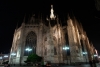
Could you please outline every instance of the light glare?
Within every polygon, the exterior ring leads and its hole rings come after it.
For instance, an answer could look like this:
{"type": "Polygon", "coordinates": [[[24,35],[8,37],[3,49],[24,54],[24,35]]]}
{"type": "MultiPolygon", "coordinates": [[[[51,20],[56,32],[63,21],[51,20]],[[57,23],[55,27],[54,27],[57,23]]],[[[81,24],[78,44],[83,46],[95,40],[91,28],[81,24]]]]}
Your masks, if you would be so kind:
{"type": "Polygon", "coordinates": [[[87,52],[83,52],[83,54],[87,54],[87,52]]]}
{"type": "Polygon", "coordinates": [[[15,53],[11,53],[12,56],[13,54],[13,56],[17,54],[15,53]]]}
{"type": "Polygon", "coordinates": [[[3,56],[6,57],[8,57],[8,55],[3,56]]]}
{"type": "Polygon", "coordinates": [[[63,47],[64,51],[65,50],[69,49],[69,47],[63,47]]]}
{"type": "Polygon", "coordinates": [[[32,51],[32,49],[28,48],[24,49],[27,51],[32,51]]]}
{"type": "Polygon", "coordinates": [[[99,56],[95,54],[94,57],[95,57],[99,56]]]}
{"type": "Polygon", "coordinates": [[[0,57],[1,60],[3,58],[1,57],[0,57]]]}

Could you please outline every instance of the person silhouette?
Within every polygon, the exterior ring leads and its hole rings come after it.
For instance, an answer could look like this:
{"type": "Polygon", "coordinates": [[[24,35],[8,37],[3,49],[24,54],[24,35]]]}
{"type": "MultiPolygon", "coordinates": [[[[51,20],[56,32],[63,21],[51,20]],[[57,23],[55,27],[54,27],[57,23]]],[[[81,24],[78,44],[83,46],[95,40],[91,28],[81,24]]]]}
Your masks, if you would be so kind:
{"type": "Polygon", "coordinates": [[[96,64],[96,60],[93,60],[93,66],[96,67],[97,67],[96,64]]]}
{"type": "Polygon", "coordinates": [[[90,67],[93,67],[93,63],[91,59],[89,61],[90,67]]]}

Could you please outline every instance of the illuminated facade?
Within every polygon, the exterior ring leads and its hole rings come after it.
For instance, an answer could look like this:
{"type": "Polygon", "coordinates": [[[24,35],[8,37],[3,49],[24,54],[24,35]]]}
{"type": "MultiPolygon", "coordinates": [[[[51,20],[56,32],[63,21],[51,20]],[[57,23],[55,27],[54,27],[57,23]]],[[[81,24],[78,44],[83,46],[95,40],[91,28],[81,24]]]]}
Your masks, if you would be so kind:
{"type": "Polygon", "coordinates": [[[92,44],[90,44],[87,36],[83,29],[81,24],[79,23],[78,22],[75,18],[73,19],[68,16],[68,20],[66,20],[66,24],[68,25],[61,25],[58,17],[54,15],[53,4],[51,7],[51,11],[50,18],[47,18],[46,22],[45,20],[44,22],[42,18],[38,19],[34,18],[34,16],[33,15],[27,23],[26,24],[25,18],[21,26],[17,29],[15,29],[12,45],[10,55],[10,60],[9,58],[10,64],[14,63],[15,64],[24,64],[24,62],[29,54],[34,53],[38,54],[38,55],[43,57],[44,61],[51,61],[51,63],[67,63],[88,62],[88,57],[93,55],[89,54],[91,53],[90,46],[92,44]],[[14,54],[12,56],[12,53],[16,53],[14,54]]]}

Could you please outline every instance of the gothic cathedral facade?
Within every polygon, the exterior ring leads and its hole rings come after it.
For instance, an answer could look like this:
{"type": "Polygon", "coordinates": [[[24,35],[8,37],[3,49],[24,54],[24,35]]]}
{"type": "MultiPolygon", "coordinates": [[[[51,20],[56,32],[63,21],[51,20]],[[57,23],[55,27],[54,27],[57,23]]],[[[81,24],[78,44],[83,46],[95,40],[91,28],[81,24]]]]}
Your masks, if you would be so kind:
{"type": "Polygon", "coordinates": [[[43,58],[44,61],[50,61],[52,63],[66,63],[83,62],[88,62],[88,57],[92,57],[93,52],[92,54],[90,47],[91,49],[91,44],[90,44],[87,36],[85,31],[83,30],[82,26],[75,18],[73,19],[68,16],[68,20],[66,20],[66,24],[68,25],[61,25],[58,17],[54,15],[53,5],[52,7],[51,5],[51,11],[50,18],[47,18],[47,21],[43,21],[41,18],[39,19],[34,18],[33,14],[32,16],[29,20],[28,23],[25,23],[25,18],[24,20],[19,28],[15,29],[14,35],[13,38],[12,47],[11,47],[9,63],[12,64],[25,64],[24,62],[27,58],[29,54],[35,53],[43,58]],[[47,26],[44,22],[48,23],[48,25],[47,26]],[[15,53],[15,55],[12,56],[12,53],[15,53]]]}

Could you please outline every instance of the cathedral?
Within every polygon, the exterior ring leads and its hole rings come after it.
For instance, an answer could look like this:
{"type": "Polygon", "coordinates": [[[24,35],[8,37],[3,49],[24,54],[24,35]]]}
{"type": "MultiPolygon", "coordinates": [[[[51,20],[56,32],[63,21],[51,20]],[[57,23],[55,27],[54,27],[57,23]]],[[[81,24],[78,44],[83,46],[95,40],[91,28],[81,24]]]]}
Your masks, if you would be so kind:
{"type": "Polygon", "coordinates": [[[75,63],[88,62],[89,60],[89,59],[93,58],[94,51],[94,47],[92,43],[90,43],[85,31],[83,29],[81,23],[78,22],[76,18],[71,18],[68,14],[68,19],[66,21],[66,25],[62,25],[61,23],[62,23],[59,19],[54,13],[53,5],[51,5],[50,17],[45,19],[47,20],[45,21],[44,22],[42,18],[36,19],[33,14],[30,18],[30,20],[29,18],[26,24],[25,17],[20,27],[15,29],[13,37],[12,45],[10,53],[9,63],[12,64],[25,64],[26,58],[27,60],[28,55],[34,53],[42,57],[44,61],[50,61],[52,63],[69,63],[67,64],[75,63]]]}

